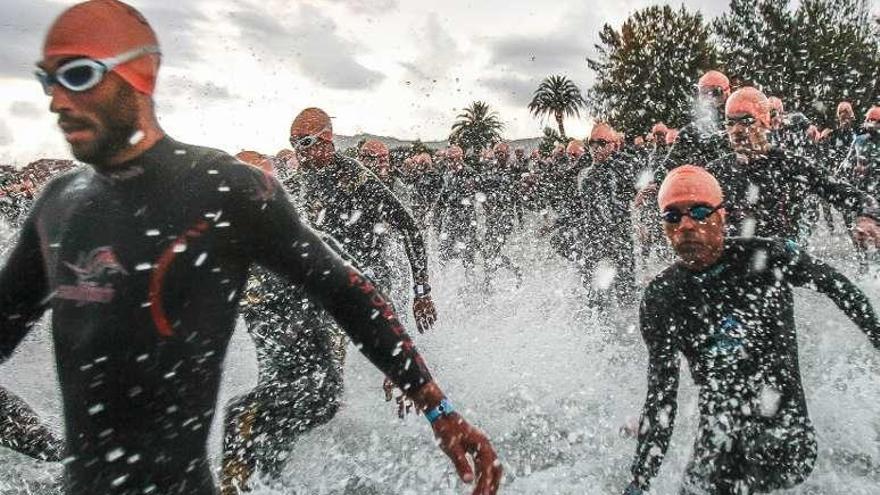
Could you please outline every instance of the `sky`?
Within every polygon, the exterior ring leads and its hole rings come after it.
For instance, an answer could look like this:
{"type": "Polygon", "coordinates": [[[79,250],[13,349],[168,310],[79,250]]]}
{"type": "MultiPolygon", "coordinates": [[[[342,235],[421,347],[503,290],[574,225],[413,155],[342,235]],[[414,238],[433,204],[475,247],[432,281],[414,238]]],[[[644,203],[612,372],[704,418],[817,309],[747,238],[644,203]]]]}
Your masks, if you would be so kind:
{"type": "MultiPolygon", "coordinates": [[[[593,55],[600,28],[607,23],[617,28],[632,11],[659,2],[655,0],[593,1],[575,0],[533,1],[509,0],[131,0],[156,30],[164,54],[155,98],[160,122],[168,134],[181,141],[218,148],[234,153],[245,148],[273,154],[286,145],[290,122],[301,109],[317,105],[330,113],[335,133],[349,135],[364,132],[406,139],[445,140],[457,113],[477,99],[489,103],[505,124],[504,138],[513,139],[537,136],[550,121],[530,116],[526,106],[539,82],[550,74],[565,74],[585,91],[594,79],[585,59],[593,55]]],[[[56,16],[74,1],[4,0],[0,4],[0,95],[0,163],[24,164],[41,157],[66,158],[70,154],[48,110],[48,101],[32,74],[47,29],[56,16]]],[[[726,8],[726,0],[686,0],[684,5],[712,19],[726,8]]],[[[588,113],[565,121],[569,136],[583,137],[591,125],[588,113]]]]}

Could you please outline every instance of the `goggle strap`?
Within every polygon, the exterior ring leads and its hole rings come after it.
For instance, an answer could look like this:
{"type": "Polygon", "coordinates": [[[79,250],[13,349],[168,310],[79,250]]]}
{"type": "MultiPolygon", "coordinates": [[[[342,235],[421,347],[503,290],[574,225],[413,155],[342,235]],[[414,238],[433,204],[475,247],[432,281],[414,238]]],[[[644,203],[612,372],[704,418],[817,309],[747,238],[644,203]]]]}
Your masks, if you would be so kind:
{"type": "Polygon", "coordinates": [[[136,59],[142,56],[152,54],[161,54],[160,48],[156,45],[147,45],[127,51],[113,57],[97,60],[96,61],[100,63],[110,70],[117,66],[136,59]]]}

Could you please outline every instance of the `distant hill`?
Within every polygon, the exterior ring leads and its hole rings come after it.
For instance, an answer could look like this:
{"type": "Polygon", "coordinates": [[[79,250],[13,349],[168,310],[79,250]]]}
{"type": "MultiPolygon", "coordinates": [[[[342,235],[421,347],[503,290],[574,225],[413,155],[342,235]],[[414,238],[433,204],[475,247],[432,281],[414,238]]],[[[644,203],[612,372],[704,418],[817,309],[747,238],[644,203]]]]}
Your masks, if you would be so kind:
{"type": "MultiPolygon", "coordinates": [[[[363,139],[376,139],[386,144],[389,148],[393,148],[403,146],[410,146],[415,140],[402,140],[394,137],[380,136],[369,134],[358,134],[353,136],[335,135],[334,141],[338,150],[342,150],[354,146],[363,139]]],[[[532,149],[537,147],[540,143],[542,138],[536,137],[509,141],[512,147],[523,147],[527,149],[532,149]]],[[[427,146],[434,149],[444,148],[448,146],[448,140],[441,141],[421,141],[427,146]]]]}

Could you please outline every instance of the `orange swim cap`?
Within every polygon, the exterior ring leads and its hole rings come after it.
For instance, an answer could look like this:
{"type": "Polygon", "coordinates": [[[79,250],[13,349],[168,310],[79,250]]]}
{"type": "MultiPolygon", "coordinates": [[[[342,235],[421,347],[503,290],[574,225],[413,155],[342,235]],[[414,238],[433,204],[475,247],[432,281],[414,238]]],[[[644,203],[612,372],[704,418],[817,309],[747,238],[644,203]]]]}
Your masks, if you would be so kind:
{"type": "MultiPolygon", "coordinates": [[[[111,58],[138,49],[148,47],[158,47],[158,40],[154,32],[142,14],[132,7],[117,0],[92,0],[71,6],[55,20],[46,37],[43,49],[43,58],[62,56],[80,56],[95,59],[111,58]]],[[[154,92],[160,59],[158,54],[142,56],[111,69],[139,92],[150,95],[154,92]]]]}
{"type": "Polygon", "coordinates": [[[783,103],[781,99],[777,97],[771,97],[767,99],[771,109],[776,111],[777,115],[780,115],[784,113],[784,107],[783,103]]]}
{"type": "Polygon", "coordinates": [[[386,145],[382,142],[378,140],[371,139],[364,142],[359,151],[361,155],[370,155],[371,157],[388,156],[389,151],[386,145]]]}
{"type": "Polygon", "coordinates": [[[566,153],[577,158],[581,157],[585,152],[585,147],[583,141],[575,139],[569,142],[566,148],[566,153]]]}
{"type": "Polygon", "coordinates": [[[658,193],[658,204],[661,211],[665,210],[671,205],[683,202],[693,202],[704,203],[715,208],[723,202],[723,193],[719,184],[713,175],[701,167],[690,165],[682,165],[670,171],[660,187],[658,193]]]}
{"type": "Polygon", "coordinates": [[[292,123],[290,131],[290,136],[297,136],[301,137],[311,135],[316,135],[320,138],[325,141],[331,142],[333,138],[332,125],[330,117],[326,112],[318,108],[311,107],[305,109],[299,113],[292,123]]]}
{"type": "Polygon", "coordinates": [[[724,91],[728,91],[730,87],[729,79],[722,73],[716,70],[710,70],[703,75],[698,81],[697,85],[699,89],[707,89],[716,87],[720,88],[724,91]]]}
{"type": "Polygon", "coordinates": [[[463,151],[461,147],[456,145],[451,145],[446,151],[446,157],[455,160],[462,159],[464,155],[463,151]]]}
{"type": "Polygon", "coordinates": [[[592,127],[589,139],[590,141],[595,140],[604,140],[610,142],[615,142],[618,140],[618,136],[614,129],[609,124],[602,122],[598,122],[592,127]]]}
{"type": "Polygon", "coordinates": [[[868,122],[870,121],[875,122],[880,122],[880,106],[872,106],[866,114],[865,121],[868,122]]]}
{"type": "Polygon", "coordinates": [[[770,127],[770,103],[767,97],[760,91],[753,87],[744,87],[734,92],[727,100],[725,110],[725,115],[729,117],[740,114],[747,114],[762,122],[764,126],[770,127]]]}
{"type": "Polygon", "coordinates": [[[274,167],[271,159],[268,157],[258,152],[249,150],[243,150],[236,154],[235,157],[242,162],[255,167],[269,174],[274,174],[274,167]]]}

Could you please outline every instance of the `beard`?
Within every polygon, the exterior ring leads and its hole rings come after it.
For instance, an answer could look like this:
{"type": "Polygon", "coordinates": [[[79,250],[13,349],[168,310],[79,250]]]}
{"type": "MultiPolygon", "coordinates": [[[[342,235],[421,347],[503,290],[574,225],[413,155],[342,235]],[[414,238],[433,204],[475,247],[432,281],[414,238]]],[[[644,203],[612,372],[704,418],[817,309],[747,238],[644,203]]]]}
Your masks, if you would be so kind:
{"type": "Polygon", "coordinates": [[[62,115],[58,120],[93,130],[96,137],[92,141],[77,143],[71,143],[71,151],[76,159],[85,163],[98,166],[107,166],[114,156],[132,145],[131,141],[132,137],[137,131],[137,122],[138,114],[135,90],[126,84],[122,84],[114,96],[94,109],[94,119],[80,119],[62,115]]]}

